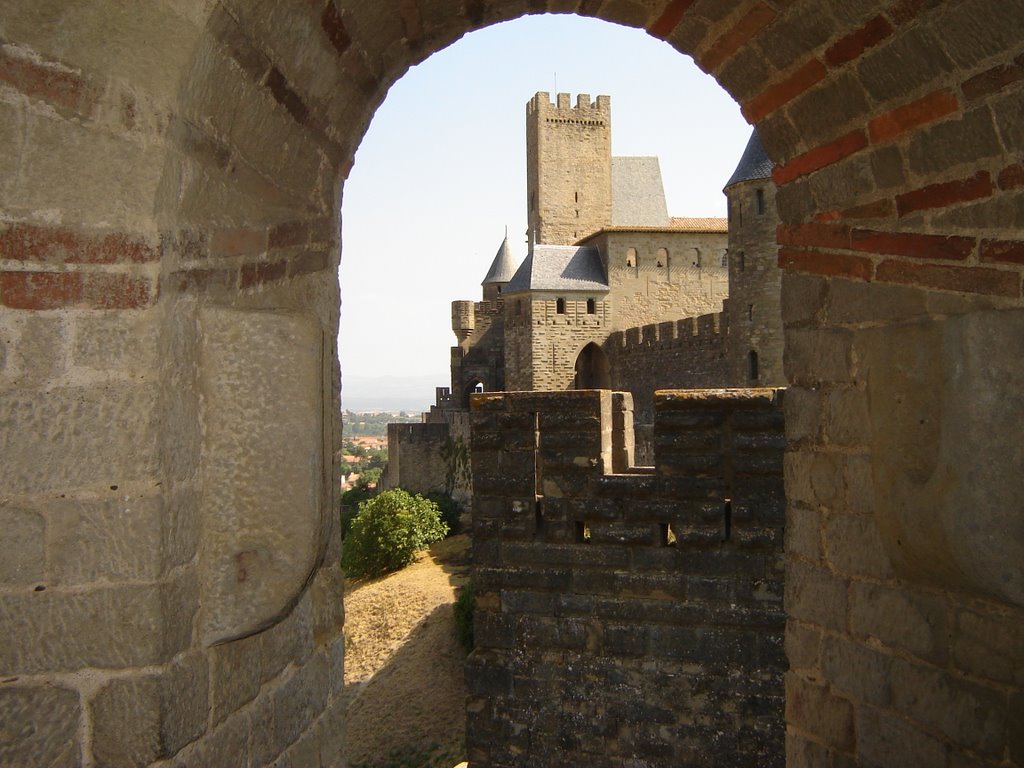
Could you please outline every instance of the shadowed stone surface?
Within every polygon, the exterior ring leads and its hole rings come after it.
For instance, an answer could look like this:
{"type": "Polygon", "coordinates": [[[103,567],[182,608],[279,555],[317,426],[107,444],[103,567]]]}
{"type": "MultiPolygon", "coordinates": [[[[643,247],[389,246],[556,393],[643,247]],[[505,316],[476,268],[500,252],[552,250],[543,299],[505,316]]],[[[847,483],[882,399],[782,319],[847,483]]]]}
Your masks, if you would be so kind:
{"type": "Polygon", "coordinates": [[[26,755],[31,755],[35,765],[51,768],[72,768],[80,765],[78,737],[79,697],[75,691],[52,687],[14,687],[5,684],[0,690],[0,765],[11,767],[25,765],[22,761],[26,755]]]}
{"type": "Polygon", "coordinates": [[[928,574],[946,583],[990,594],[1024,607],[1024,518],[1020,513],[1020,499],[1024,497],[1024,474],[1006,471],[1009,466],[1021,466],[1024,453],[1018,434],[1024,402],[1019,386],[1024,377],[1024,311],[987,312],[866,332],[859,343],[865,359],[870,418],[875,507],[884,541],[895,565],[905,573],[928,574]]]}
{"type": "Polygon", "coordinates": [[[202,548],[203,636],[208,644],[241,637],[267,627],[279,619],[296,601],[321,557],[325,541],[328,510],[321,508],[322,410],[321,395],[323,336],[320,324],[314,317],[291,313],[263,311],[248,312],[210,308],[200,312],[203,331],[201,387],[204,400],[203,472],[205,493],[201,505],[205,532],[202,548]]]}

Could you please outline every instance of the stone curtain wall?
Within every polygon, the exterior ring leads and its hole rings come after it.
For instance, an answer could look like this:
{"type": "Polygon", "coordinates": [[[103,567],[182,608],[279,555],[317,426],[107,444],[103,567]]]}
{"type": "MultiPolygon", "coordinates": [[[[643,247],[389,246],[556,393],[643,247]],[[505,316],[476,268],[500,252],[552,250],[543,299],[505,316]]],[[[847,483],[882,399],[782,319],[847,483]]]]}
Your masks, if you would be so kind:
{"type": "Polygon", "coordinates": [[[472,473],[469,450],[469,416],[467,410],[437,409],[436,416],[440,421],[417,424],[388,424],[388,444],[389,460],[382,478],[382,488],[401,488],[410,492],[424,495],[435,492],[447,492],[461,504],[468,505],[472,492],[472,473]]]}
{"type": "Polygon", "coordinates": [[[444,457],[446,445],[450,442],[450,425],[445,423],[404,424],[394,423],[388,424],[388,463],[383,478],[383,488],[399,487],[412,493],[425,494],[446,489],[447,464],[444,457]]]}
{"type": "Polygon", "coordinates": [[[474,556],[477,590],[476,649],[467,663],[469,761],[480,768],[523,766],[649,766],[780,766],[784,765],[782,561],[784,502],[782,474],[784,434],[781,390],[659,392],[656,403],[655,468],[646,472],[628,469],[631,406],[629,394],[592,391],[479,395],[473,397],[474,556]]]}
{"type": "Polygon", "coordinates": [[[729,332],[726,313],[718,313],[686,318],[677,321],[642,326],[611,334],[603,347],[608,357],[612,372],[612,389],[632,392],[634,407],[634,424],[651,425],[654,419],[654,393],[656,389],[692,389],[737,386],[743,383],[733,378],[731,362],[727,357],[727,343],[729,332]]]}

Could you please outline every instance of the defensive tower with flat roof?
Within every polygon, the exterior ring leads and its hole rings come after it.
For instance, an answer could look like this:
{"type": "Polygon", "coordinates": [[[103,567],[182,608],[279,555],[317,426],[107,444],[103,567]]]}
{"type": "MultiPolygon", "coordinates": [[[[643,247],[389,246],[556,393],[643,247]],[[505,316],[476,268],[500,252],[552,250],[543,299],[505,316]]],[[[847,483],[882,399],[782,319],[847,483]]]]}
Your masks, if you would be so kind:
{"type": "Polygon", "coordinates": [[[559,93],[553,104],[548,93],[540,92],[527,104],[527,152],[528,244],[570,245],[612,223],[611,109],[609,96],[599,96],[593,102],[588,94],[580,94],[574,107],[569,94],[559,93]]]}

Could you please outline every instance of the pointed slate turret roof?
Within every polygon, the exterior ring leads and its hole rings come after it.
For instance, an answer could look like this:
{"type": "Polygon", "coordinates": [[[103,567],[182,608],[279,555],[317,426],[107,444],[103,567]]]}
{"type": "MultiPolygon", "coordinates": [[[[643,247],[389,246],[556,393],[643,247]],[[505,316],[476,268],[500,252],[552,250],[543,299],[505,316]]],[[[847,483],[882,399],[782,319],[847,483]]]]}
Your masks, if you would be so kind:
{"type": "Polygon", "coordinates": [[[536,245],[528,255],[506,288],[506,293],[533,290],[545,290],[607,292],[609,288],[597,248],[589,246],[536,245]]]}
{"type": "Polygon", "coordinates": [[[500,283],[508,283],[516,272],[517,266],[512,256],[509,246],[507,232],[503,241],[499,248],[485,277],[481,285],[500,283]]]}
{"type": "Polygon", "coordinates": [[[725,186],[726,189],[734,184],[747,181],[766,179],[771,178],[774,164],[766,154],[756,129],[754,129],[737,167],[725,186]]]}

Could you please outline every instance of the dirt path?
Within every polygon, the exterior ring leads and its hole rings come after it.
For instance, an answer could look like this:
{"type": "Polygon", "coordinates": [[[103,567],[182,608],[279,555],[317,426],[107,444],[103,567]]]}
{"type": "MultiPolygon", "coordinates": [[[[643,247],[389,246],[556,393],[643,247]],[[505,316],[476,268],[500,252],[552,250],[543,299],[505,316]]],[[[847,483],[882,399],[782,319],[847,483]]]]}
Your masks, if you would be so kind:
{"type": "Polygon", "coordinates": [[[346,756],[351,768],[366,766],[394,768],[450,768],[464,758],[464,708],[466,695],[463,677],[465,653],[455,638],[452,613],[456,587],[464,585],[468,572],[469,537],[462,535],[440,542],[407,568],[377,581],[349,583],[345,597],[347,732],[346,756]]]}

